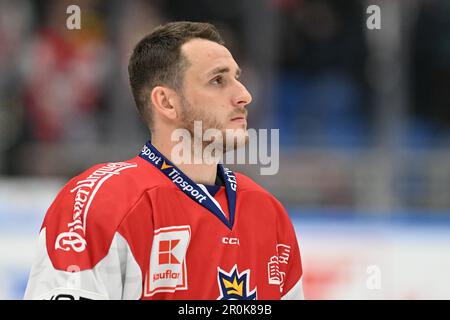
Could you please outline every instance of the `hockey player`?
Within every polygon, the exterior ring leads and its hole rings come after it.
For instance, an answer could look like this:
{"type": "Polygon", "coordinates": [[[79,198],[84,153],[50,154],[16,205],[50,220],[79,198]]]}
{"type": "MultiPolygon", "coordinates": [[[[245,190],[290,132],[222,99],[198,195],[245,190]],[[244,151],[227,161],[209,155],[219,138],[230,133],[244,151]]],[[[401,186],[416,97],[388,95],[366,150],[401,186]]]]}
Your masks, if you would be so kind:
{"type": "Polygon", "coordinates": [[[31,272],[25,295],[26,299],[292,299],[303,299],[301,257],[294,229],[286,211],[277,199],[246,176],[231,171],[219,163],[174,163],[172,153],[175,143],[170,137],[175,130],[182,129],[194,134],[194,122],[200,120],[204,129],[247,132],[247,107],[253,98],[239,79],[240,69],[223,42],[215,27],[208,23],[172,22],[157,28],[136,45],[129,62],[130,83],[138,109],[151,133],[151,138],[136,157],[123,162],[99,164],[71,179],[59,193],[47,212],[39,236],[39,248],[31,272]]]}

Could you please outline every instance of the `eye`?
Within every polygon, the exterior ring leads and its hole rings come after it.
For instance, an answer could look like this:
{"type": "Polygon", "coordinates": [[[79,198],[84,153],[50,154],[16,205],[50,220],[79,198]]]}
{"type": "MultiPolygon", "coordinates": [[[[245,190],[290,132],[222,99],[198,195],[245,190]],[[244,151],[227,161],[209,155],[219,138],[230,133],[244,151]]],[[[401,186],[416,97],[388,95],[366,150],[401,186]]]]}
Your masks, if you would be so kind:
{"type": "Polygon", "coordinates": [[[216,77],[210,81],[212,83],[210,84],[216,85],[220,85],[224,83],[224,80],[222,76],[218,76],[216,77]]]}

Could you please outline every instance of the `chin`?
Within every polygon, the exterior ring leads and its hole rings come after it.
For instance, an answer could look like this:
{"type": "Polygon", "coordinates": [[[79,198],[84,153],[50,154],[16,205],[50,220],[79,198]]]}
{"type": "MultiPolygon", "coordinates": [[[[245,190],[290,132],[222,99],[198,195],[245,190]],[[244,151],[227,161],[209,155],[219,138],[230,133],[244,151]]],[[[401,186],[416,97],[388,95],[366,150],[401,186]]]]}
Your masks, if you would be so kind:
{"type": "Polygon", "coordinates": [[[239,148],[245,147],[248,144],[249,138],[248,132],[245,127],[243,128],[227,128],[225,131],[224,135],[225,149],[228,151],[235,150],[239,148]]]}

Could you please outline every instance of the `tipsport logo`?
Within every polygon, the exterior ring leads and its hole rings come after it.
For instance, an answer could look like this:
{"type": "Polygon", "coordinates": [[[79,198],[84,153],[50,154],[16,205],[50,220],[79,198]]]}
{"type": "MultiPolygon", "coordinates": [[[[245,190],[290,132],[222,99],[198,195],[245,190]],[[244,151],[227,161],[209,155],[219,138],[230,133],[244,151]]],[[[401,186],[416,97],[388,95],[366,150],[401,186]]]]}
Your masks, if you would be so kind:
{"type": "Polygon", "coordinates": [[[232,190],[235,191],[237,190],[237,183],[236,178],[232,171],[229,169],[224,167],[224,172],[226,176],[232,190]]]}
{"type": "MultiPolygon", "coordinates": [[[[152,151],[152,150],[145,145],[144,145],[142,150],[141,153],[142,155],[146,156],[148,160],[149,160],[156,165],[161,169],[166,169],[159,165],[162,163],[162,158],[153,152],[152,151]]],[[[163,165],[170,167],[165,164],[165,162],[163,162],[163,165]]]]}
{"type": "MultiPolygon", "coordinates": [[[[162,158],[162,157],[153,152],[152,150],[145,145],[144,145],[142,151],[141,149],[141,154],[144,156],[154,164],[161,170],[164,170],[169,169],[174,167],[172,165],[168,165],[162,158]]],[[[174,168],[173,171],[177,171],[174,168]]]]}
{"type": "Polygon", "coordinates": [[[218,283],[220,291],[220,295],[217,300],[257,300],[257,291],[256,287],[250,291],[250,270],[248,269],[240,273],[236,265],[235,264],[229,273],[225,271],[218,267],[218,283]]]}
{"type": "Polygon", "coordinates": [[[141,154],[144,156],[154,164],[162,171],[164,171],[174,184],[179,185],[180,189],[189,194],[200,203],[206,200],[206,196],[202,195],[198,190],[187,181],[183,177],[178,170],[175,169],[172,165],[168,165],[165,160],[161,159],[163,158],[154,153],[151,149],[144,145],[143,150],[142,148],[141,154]]]}
{"type": "Polygon", "coordinates": [[[197,189],[184,179],[180,172],[171,166],[166,166],[164,161],[163,163],[163,167],[164,165],[168,168],[172,168],[172,169],[170,173],[168,173],[168,177],[172,180],[174,184],[178,185],[180,189],[189,194],[200,203],[202,203],[205,199],[206,201],[206,196],[201,194],[197,189]]]}

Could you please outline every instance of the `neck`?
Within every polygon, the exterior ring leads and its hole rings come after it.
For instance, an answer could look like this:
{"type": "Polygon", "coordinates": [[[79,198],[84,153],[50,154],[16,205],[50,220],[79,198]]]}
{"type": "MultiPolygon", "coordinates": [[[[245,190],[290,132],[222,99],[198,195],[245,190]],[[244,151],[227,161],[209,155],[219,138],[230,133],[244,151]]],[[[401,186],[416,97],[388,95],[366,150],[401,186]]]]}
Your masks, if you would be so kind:
{"type": "Polygon", "coordinates": [[[172,162],[185,174],[193,181],[198,184],[214,185],[216,180],[217,172],[217,161],[210,164],[205,163],[205,158],[200,164],[194,163],[194,150],[191,150],[191,163],[178,163],[172,159],[172,149],[180,142],[165,141],[158,139],[152,139],[151,143],[156,149],[168,159],[172,162]]]}

